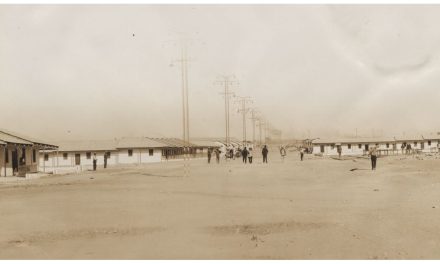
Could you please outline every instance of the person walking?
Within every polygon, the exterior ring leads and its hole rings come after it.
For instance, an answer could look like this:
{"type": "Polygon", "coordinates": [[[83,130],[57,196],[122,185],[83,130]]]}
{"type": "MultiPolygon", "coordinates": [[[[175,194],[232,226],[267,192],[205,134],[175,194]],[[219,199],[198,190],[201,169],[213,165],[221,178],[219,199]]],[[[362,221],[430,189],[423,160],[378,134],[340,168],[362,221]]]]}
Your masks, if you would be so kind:
{"type": "Polygon", "coordinates": [[[342,150],[342,146],[340,145],[337,146],[337,150],[339,158],[340,160],[341,158],[342,150]]]}
{"type": "Polygon", "coordinates": [[[376,170],[377,158],[377,147],[375,146],[371,148],[370,147],[369,154],[371,158],[371,162],[372,170],[376,170]]]}
{"type": "Polygon", "coordinates": [[[208,163],[210,163],[212,152],[211,148],[208,148],[207,157],[208,155],[208,163]]]}
{"type": "Polygon", "coordinates": [[[304,155],[305,150],[304,149],[302,146],[300,149],[300,160],[303,161],[304,155]]]}
{"type": "Polygon", "coordinates": [[[266,145],[265,144],[262,150],[263,159],[263,163],[267,163],[268,150],[266,145]]]}
{"type": "Polygon", "coordinates": [[[108,168],[107,167],[107,161],[108,157],[107,153],[104,153],[104,169],[108,168]]]}
{"type": "Polygon", "coordinates": [[[251,147],[250,146],[248,155],[249,163],[250,164],[252,164],[253,154],[253,148],[251,147]]]}
{"type": "Polygon", "coordinates": [[[282,147],[281,145],[280,149],[280,153],[282,161],[284,162],[284,159],[286,155],[286,150],[283,145],[282,147]]]}
{"type": "Polygon", "coordinates": [[[97,160],[96,153],[94,153],[93,158],[93,170],[96,171],[97,167],[97,160]]]}
{"type": "Polygon", "coordinates": [[[220,161],[220,150],[218,148],[213,152],[215,152],[216,160],[217,163],[221,162],[220,161]]]}
{"type": "Polygon", "coordinates": [[[247,158],[249,153],[246,147],[244,147],[244,149],[242,151],[242,157],[243,163],[247,163],[247,158]]]}

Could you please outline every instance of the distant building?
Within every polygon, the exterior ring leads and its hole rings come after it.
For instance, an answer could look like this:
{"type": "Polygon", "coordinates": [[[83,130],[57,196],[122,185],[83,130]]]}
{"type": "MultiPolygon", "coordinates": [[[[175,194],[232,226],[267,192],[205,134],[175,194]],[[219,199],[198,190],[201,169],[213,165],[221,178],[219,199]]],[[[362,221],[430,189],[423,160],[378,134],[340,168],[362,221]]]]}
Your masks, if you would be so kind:
{"type": "Polygon", "coordinates": [[[14,132],[6,131],[2,129],[0,132],[0,157],[1,163],[0,172],[0,176],[25,176],[29,173],[36,173],[40,170],[38,161],[39,161],[40,150],[47,150],[49,149],[53,150],[57,149],[57,146],[52,144],[44,143],[40,140],[33,139],[27,136],[20,135],[14,132]]]}
{"type": "Polygon", "coordinates": [[[338,155],[337,149],[340,147],[342,151],[341,155],[365,155],[372,146],[377,146],[378,150],[381,155],[395,155],[407,153],[406,150],[406,146],[410,145],[411,153],[427,153],[438,152],[438,144],[440,141],[440,136],[434,136],[432,135],[426,136],[420,135],[422,136],[404,137],[374,138],[358,138],[336,139],[316,139],[312,141],[313,150],[313,154],[330,155],[338,155]],[[405,146],[405,151],[402,152],[402,145],[405,146]]]}

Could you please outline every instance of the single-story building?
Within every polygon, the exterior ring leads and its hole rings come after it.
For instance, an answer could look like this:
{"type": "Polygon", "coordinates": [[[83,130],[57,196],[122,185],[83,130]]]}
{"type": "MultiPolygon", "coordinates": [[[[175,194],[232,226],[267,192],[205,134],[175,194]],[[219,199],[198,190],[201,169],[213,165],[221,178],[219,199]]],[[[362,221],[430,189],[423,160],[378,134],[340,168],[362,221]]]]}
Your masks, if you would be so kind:
{"type": "Polygon", "coordinates": [[[407,137],[394,137],[372,138],[357,138],[335,139],[316,139],[312,141],[313,150],[312,154],[329,155],[338,155],[338,149],[340,149],[342,155],[363,155],[367,154],[370,147],[377,146],[380,155],[395,155],[408,153],[429,152],[438,152],[438,148],[440,141],[440,136],[435,136],[423,137],[423,135],[419,136],[407,137]],[[405,149],[409,144],[411,149],[409,152],[405,149]],[[405,151],[401,150],[404,145],[405,151]]]}
{"type": "Polygon", "coordinates": [[[10,132],[3,129],[0,130],[0,157],[1,163],[0,172],[0,176],[25,176],[29,173],[36,173],[40,170],[38,161],[39,159],[40,150],[44,150],[49,149],[53,150],[58,149],[56,145],[45,143],[43,141],[34,139],[27,136],[20,135],[14,132],[10,132]]]}
{"type": "Polygon", "coordinates": [[[70,170],[75,169],[79,171],[85,170],[93,168],[93,157],[96,153],[97,163],[98,167],[103,168],[105,159],[108,166],[123,164],[138,164],[156,162],[160,162],[162,151],[167,145],[145,137],[133,138],[125,138],[109,140],[90,140],[80,141],[82,140],[72,141],[58,142],[59,149],[55,151],[44,151],[44,155],[40,156],[40,165],[45,171],[70,170]]]}
{"type": "Polygon", "coordinates": [[[104,155],[107,155],[107,165],[114,165],[118,163],[118,150],[116,149],[117,141],[115,140],[77,140],[75,141],[61,141],[55,143],[60,147],[56,150],[43,150],[40,159],[40,166],[44,172],[53,172],[65,170],[70,170],[75,167],[81,170],[90,169],[93,167],[93,155],[96,154],[98,164],[103,165],[104,163],[104,155]]]}

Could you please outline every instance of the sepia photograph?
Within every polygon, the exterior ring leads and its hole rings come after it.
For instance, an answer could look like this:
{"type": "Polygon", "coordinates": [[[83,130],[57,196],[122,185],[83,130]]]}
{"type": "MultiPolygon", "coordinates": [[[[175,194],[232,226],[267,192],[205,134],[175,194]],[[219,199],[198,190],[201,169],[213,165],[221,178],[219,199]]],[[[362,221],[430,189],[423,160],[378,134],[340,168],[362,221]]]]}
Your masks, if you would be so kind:
{"type": "Polygon", "coordinates": [[[440,122],[440,4],[278,3],[118,3],[101,4],[45,3],[0,3],[0,260],[440,260],[440,122]]]}

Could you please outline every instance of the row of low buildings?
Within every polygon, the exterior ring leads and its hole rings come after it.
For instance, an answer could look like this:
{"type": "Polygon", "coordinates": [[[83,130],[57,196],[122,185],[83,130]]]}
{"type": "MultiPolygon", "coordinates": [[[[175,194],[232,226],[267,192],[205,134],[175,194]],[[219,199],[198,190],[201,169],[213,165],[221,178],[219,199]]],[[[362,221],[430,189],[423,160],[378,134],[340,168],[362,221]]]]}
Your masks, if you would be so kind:
{"type": "Polygon", "coordinates": [[[124,138],[109,140],[95,140],[69,141],[46,143],[45,142],[0,129],[0,176],[11,176],[15,175],[24,176],[29,173],[46,172],[51,172],[56,173],[60,171],[83,170],[91,169],[93,166],[93,156],[96,155],[98,167],[103,167],[105,158],[108,166],[136,164],[141,164],[182,159],[187,155],[192,158],[205,157],[209,148],[222,148],[224,144],[213,139],[203,139],[193,140],[187,143],[180,139],[174,138],[150,138],[146,137],[130,138],[124,138]]]}
{"type": "Polygon", "coordinates": [[[111,140],[99,140],[77,141],[55,142],[59,149],[53,150],[45,150],[40,157],[39,165],[42,172],[57,172],[70,169],[83,170],[92,169],[93,165],[93,157],[96,155],[98,167],[102,167],[106,161],[107,166],[138,164],[142,164],[183,159],[185,154],[192,158],[205,157],[209,148],[220,148],[222,144],[212,141],[201,141],[185,143],[183,140],[175,138],[162,138],[135,137],[131,138],[123,138],[111,140]]]}
{"type": "Polygon", "coordinates": [[[335,139],[314,139],[311,143],[313,149],[312,153],[320,155],[338,155],[338,147],[341,151],[341,155],[365,155],[372,146],[376,146],[380,155],[395,155],[413,153],[434,153],[439,151],[440,141],[440,135],[421,135],[419,136],[395,137],[371,138],[357,138],[335,139]]]}

